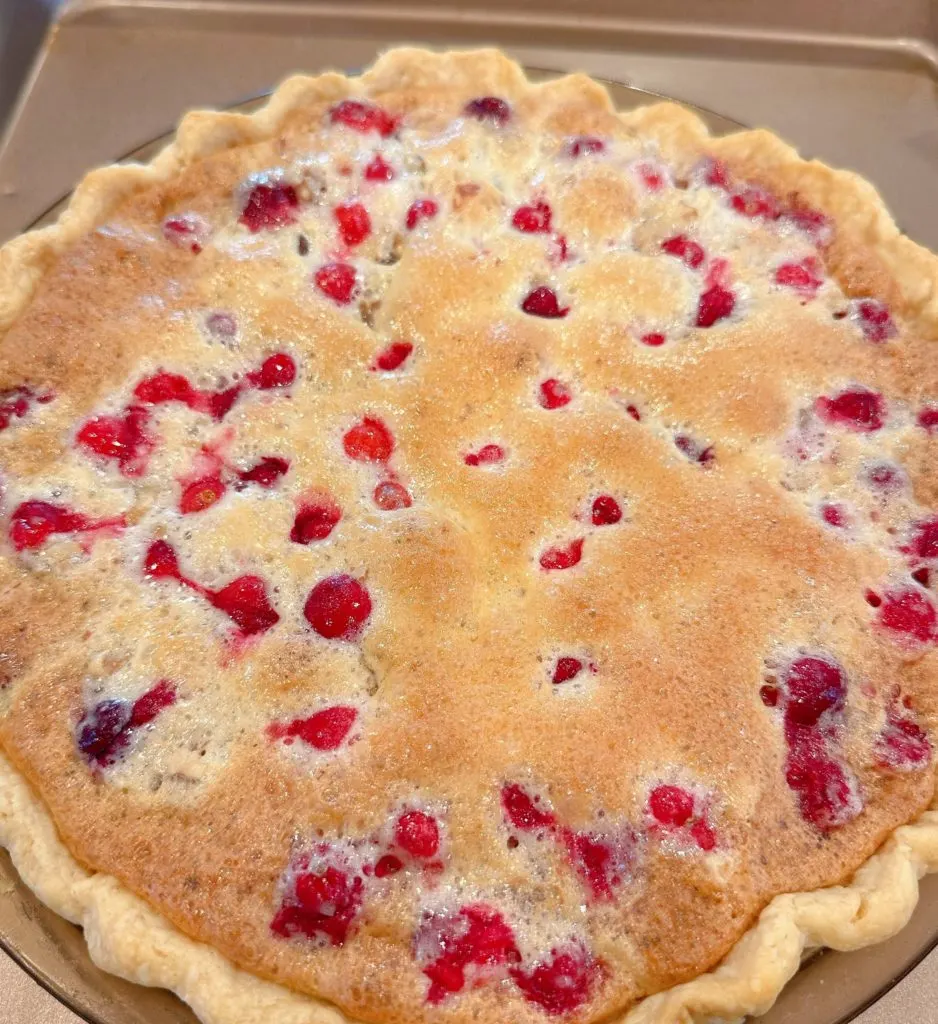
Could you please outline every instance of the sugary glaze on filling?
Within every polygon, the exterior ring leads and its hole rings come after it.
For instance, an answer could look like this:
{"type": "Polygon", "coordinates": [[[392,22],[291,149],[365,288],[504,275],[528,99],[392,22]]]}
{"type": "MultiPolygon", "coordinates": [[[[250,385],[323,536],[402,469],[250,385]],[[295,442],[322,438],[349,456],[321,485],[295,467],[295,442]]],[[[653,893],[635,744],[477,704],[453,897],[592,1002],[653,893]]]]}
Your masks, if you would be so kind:
{"type": "Polygon", "coordinates": [[[864,226],[819,190],[807,164],[760,157],[759,135],[712,141],[673,106],[615,115],[600,87],[577,77],[534,88],[501,56],[397,53],[356,82],[332,75],[310,82],[272,139],[246,144],[231,120],[232,145],[126,197],[54,263],[3,341],[0,429],[5,544],[0,742],[49,808],[68,847],[85,865],[114,875],[178,926],[249,970],[324,999],[365,1021],[601,1019],[715,964],[774,894],[840,882],[932,799],[936,613],[938,376],[931,321],[864,239],[864,226]]]}

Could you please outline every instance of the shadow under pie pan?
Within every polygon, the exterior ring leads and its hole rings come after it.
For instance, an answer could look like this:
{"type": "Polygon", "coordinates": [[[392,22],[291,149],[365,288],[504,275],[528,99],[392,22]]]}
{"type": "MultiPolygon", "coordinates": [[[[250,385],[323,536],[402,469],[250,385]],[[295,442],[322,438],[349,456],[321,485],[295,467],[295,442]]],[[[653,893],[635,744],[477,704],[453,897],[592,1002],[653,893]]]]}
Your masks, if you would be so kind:
{"type": "MultiPolygon", "coordinates": [[[[46,908],[18,876],[6,851],[0,848],[0,947],[50,993],[89,1024],[196,1024],[195,1015],[169,992],[137,986],[96,968],[90,957],[81,930],[46,908]]],[[[765,1024],[847,1024],[908,974],[938,943],[938,874],[921,880],[919,902],[909,923],[893,939],[853,953],[819,951],[808,957],[769,1013],[758,1019],[765,1024]]],[[[617,108],[627,110],[662,99],[658,94],[612,82],[605,83],[617,108]]],[[[743,128],[735,121],[685,102],[717,135],[743,128]]],[[[125,155],[124,161],[148,161],[172,139],[169,133],[125,155]]],[[[51,223],[68,203],[67,196],[50,208],[30,228],[51,223]]],[[[261,105],[267,96],[258,96],[230,109],[248,113],[261,105]]],[[[535,80],[554,76],[557,72],[528,68],[529,77],[535,80]]]]}

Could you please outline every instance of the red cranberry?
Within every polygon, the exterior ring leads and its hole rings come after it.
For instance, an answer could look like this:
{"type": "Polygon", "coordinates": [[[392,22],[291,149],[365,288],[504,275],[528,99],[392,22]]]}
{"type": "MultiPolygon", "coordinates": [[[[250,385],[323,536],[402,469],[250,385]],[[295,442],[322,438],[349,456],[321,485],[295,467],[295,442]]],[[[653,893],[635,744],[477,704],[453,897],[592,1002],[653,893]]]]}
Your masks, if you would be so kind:
{"type": "Polygon", "coordinates": [[[414,230],[421,221],[432,219],[439,213],[439,206],[433,199],[423,198],[415,201],[411,204],[406,213],[405,223],[408,230],[414,230]]]}
{"type": "Polygon", "coordinates": [[[480,121],[488,121],[497,125],[504,125],[511,118],[511,108],[505,100],[494,96],[487,96],[474,99],[467,104],[464,109],[465,114],[480,121]]]}
{"type": "Polygon", "coordinates": [[[622,510],[617,500],[609,494],[596,496],[592,504],[591,513],[591,519],[594,526],[611,525],[619,522],[622,517],[622,510]]]}
{"type": "Polygon", "coordinates": [[[197,254],[201,252],[210,234],[210,228],[207,222],[197,214],[189,213],[184,213],[171,216],[165,219],[162,226],[162,232],[165,239],[182,248],[188,249],[193,253],[197,254]]]}
{"type": "Polygon", "coordinates": [[[521,306],[522,311],[530,315],[548,319],[557,319],[567,317],[570,307],[560,307],[556,293],[550,288],[543,285],[532,290],[523,300],[521,306]]]}
{"type": "Polygon", "coordinates": [[[649,808],[652,815],[659,824],[669,826],[680,827],[686,824],[692,816],[694,811],[694,799],[692,794],[678,786],[663,784],[653,788],[649,797],[649,808]]]}
{"type": "Polygon", "coordinates": [[[176,553],[170,544],[164,540],[158,540],[151,543],[145,554],[143,566],[143,572],[146,577],[153,579],[173,578],[182,581],[176,553]]]}
{"type": "Polygon", "coordinates": [[[217,473],[197,479],[184,486],[180,497],[179,508],[183,514],[194,514],[205,510],[219,501],[226,491],[226,487],[220,476],[217,473]]]}
{"type": "Polygon", "coordinates": [[[882,599],[879,608],[879,622],[885,629],[919,643],[933,642],[938,636],[938,613],[926,593],[918,589],[904,588],[887,592],[882,599]]]}
{"type": "Polygon", "coordinates": [[[307,598],[304,608],[304,615],[309,624],[318,635],[328,639],[337,639],[350,642],[359,638],[371,614],[372,604],[368,590],[357,580],[346,574],[338,574],[325,578],[315,585],[307,598]]]}
{"type": "Polygon", "coordinates": [[[846,678],[842,669],[832,661],[816,656],[803,656],[792,662],[787,668],[782,678],[787,692],[786,719],[803,726],[814,726],[825,711],[840,711],[843,707],[846,695],[846,678]]]}
{"type": "Polygon", "coordinates": [[[121,416],[104,415],[93,417],[81,426],[76,436],[77,444],[97,455],[117,462],[120,472],[129,478],[143,475],[153,443],[146,432],[149,418],[147,410],[140,406],[131,405],[121,416]]]}
{"type": "Polygon", "coordinates": [[[538,201],[532,204],[521,206],[515,211],[512,221],[514,228],[521,232],[528,233],[550,233],[551,229],[552,211],[550,206],[544,201],[538,201]]]}
{"type": "Polygon", "coordinates": [[[886,722],[876,741],[875,749],[879,765],[896,772],[908,772],[920,770],[930,762],[932,755],[932,747],[926,731],[918,724],[913,713],[900,702],[898,689],[891,697],[887,705],[886,714],[886,722]]]}
{"type": "Polygon", "coordinates": [[[660,332],[650,332],[641,336],[641,342],[647,346],[652,347],[660,347],[666,342],[666,336],[660,332]]]}
{"type": "Polygon", "coordinates": [[[84,533],[104,530],[121,530],[127,525],[123,516],[94,519],[61,506],[34,499],[23,502],[12,511],[9,532],[10,540],[16,550],[33,550],[42,546],[51,535],[56,534],[84,533]]]}
{"type": "Polygon", "coordinates": [[[33,402],[45,404],[53,400],[54,396],[51,392],[36,393],[32,388],[26,385],[19,385],[0,392],[0,431],[6,430],[14,419],[21,419],[26,416],[33,402]]]}
{"type": "Polygon", "coordinates": [[[309,871],[296,876],[292,892],[286,895],[270,926],[273,933],[284,938],[299,936],[318,941],[324,940],[335,946],[342,946],[351,933],[361,909],[364,891],[364,882],[361,876],[339,866],[324,864],[319,871],[309,871]]]}
{"type": "Polygon", "coordinates": [[[865,474],[865,479],[868,486],[884,495],[896,493],[904,489],[908,483],[905,472],[900,466],[890,463],[878,463],[869,467],[865,474]]]}
{"type": "Polygon", "coordinates": [[[556,824],[555,814],[539,805],[540,798],[529,794],[523,787],[516,783],[503,785],[501,792],[501,802],[505,816],[510,824],[521,831],[544,831],[553,829],[556,824]]]}
{"type": "Polygon", "coordinates": [[[330,113],[330,119],[333,124],[339,124],[363,134],[376,132],[383,137],[389,136],[395,132],[399,123],[397,118],[381,108],[368,102],[346,99],[334,106],[330,113]]]}
{"type": "Polygon", "coordinates": [[[395,511],[411,507],[413,503],[411,496],[405,487],[396,481],[390,480],[378,482],[373,493],[373,499],[376,506],[383,511],[395,511]]]}
{"type": "Polygon", "coordinates": [[[347,456],[355,461],[382,463],[389,461],[394,449],[394,437],[382,421],[374,417],[366,416],[346,432],[343,438],[343,447],[347,456]]]}
{"type": "Polygon", "coordinates": [[[827,245],[833,237],[833,227],[829,218],[825,215],[821,211],[803,206],[798,206],[788,210],[783,214],[783,218],[797,229],[807,235],[815,245],[827,245]]]}
{"type": "Polygon", "coordinates": [[[432,816],[421,811],[416,810],[406,812],[400,816],[395,825],[394,838],[396,845],[414,858],[425,860],[432,858],[438,853],[440,844],[440,833],[438,824],[432,816]]]}
{"type": "Polygon", "coordinates": [[[512,968],[510,974],[526,1000],[538,1007],[550,1016],[558,1017],[571,1015],[590,999],[606,973],[602,964],[598,961],[578,942],[559,949],[552,949],[548,958],[528,969],[512,968]]]}
{"type": "Polygon", "coordinates": [[[824,751],[823,742],[814,729],[801,727],[791,723],[785,726],[789,752],[786,764],[786,780],[790,788],[796,793],[803,818],[821,831],[826,832],[847,823],[860,813],[861,804],[853,783],[844,768],[824,751]]]}
{"type": "Polygon", "coordinates": [[[771,220],[777,219],[782,213],[777,201],[771,194],[760,188],[752,186],[747,186],[734,193],[730,198],[730,205],[738,213],[749,218],[771,220]]]}
{"type": "Polygon", "coordinates": [[[927,588],[930,586],[931,576],[930,570],[926,567],[920,567],[911,573],[912,579],[919,583],[922,587],[927,588]]]}
{"type": "Polygon", "coordinates": [[[211,604],[227,615],[238,626],[241,633],[246,636],[254,635],[267,631],[279,621],[280,617],[271,604],[267,596],[265,582],[257,575],[244,575],[233,580],[216,592],[209,592],[207,596],[211,604]]]}
{"type": "Polygon", "coordinates": [[[140,696],[133,704],[128,725],[130,729],[138,728],[150,723],[165,709],[176,703],[177,693],[174,683],[166,679],[162,679],[152,688],[140,696]]]}
{"type": "Polygon", "coordinates": [[[390,344],[378,354],[371,369],[387,372],[391,372],[399,369],[413,352],[414,346],[411,342],[398,341],[390,344]]]}
{"type": "Polygon", "coordinates": [[[916,522],[912,526],[912,532],[909,541],[901,550],[906,553],[921,559],[933,559],[938,558],[938,515],[929,519],[916,522]]]}
{"type": "Polygon", "coordinates": [[[103,768],[113,764],[129,744],[133,731],[151,722],[166,708],[174,704],[177,698],[175,686],[168,680],[163,679],[132,703],[111,699],[100,702],[91,711],[86,713],[76,727],[76,743],[79,750],[89,762],[103,768]]]}
{"type": "Polygon", "coordinates": [[[702,851],[709,852],[716,848],[717,842],[717,837],[711,825],[703,817],[692,824],[689,831],[692,839],[702,851]]]}
{"type": "Polygon", "coordinates": [[[495,970],[521,961],[512,930],[499,912],[484,904],[471,904],[460,908],[456,915],[429,914],[415,936],[415,946],[420,960],[427,962],[422,971],[430,982],[426,999],[431,1005],[441,1003],[446,997],[463,989],[466,983],[466,971],[473,967],[482,968],[490,978],[495,970]]]}
{"type": "Polygon", "coordinates": [[[917,424],[924,429],[930,434],[938,429],[938,407],[933,407],[929,406],[921,409],[917,417],[917,424]]]}
{"type": "Polygon", "coordinates": [[[365,167],[364,176],[366,180],[376,182],[389,182],[395,178],[395,174],[393,168],[384,159],[380,154],[376,154],[369,164],[365,167]]]}
{"type": "Polygon", "coordinates": [[[379,879],[396,874],[403,869],[403,865],[400,859],[392,854],[387,854],[379,858],[374,868],[374,876],[379,879]]]}
{"type": "Polygon", "coordinates": [[[289,745],[296,737],[318,751],[326,752],[338,749],[346,740],[358,716],[357,709],[349,706],[337,705],[325,708],[304,719],[295,719],[287,723],[272,723],[267,729],[268,736],[273,740],[284,739],[289,745]]]}
{"type": "Polygon", "coordinates": [[[337,206],[334,211],[334,216],[343,242],[346,246],[353,247],[359,245],[368,238],[372,231],[371,219],[364,205],[358,202],[348,201],[337,206]]]}
{"type": "Polygon", "coordinates": [[[603,153],[606,147],[603,140],[592,136],[580,136],[572,139],[568,142],[565,148],[566,155],[572,158],[577,158],[584,155],[593,155],[603,153]]]}
{"type": "Polygon", "coordinates": [[[643,185],[648,191],[655,192],[660,191],[669,181],[669,175],[667,169],[660,165],[651,161],[640,161],[634,168],[635,173],[637,174],[643,185]]]}
{"type": "Polygon", "coordinates": [[[307,545],[314,541],[322,540],[328,537],[341,519],[342,511],[332,498],[324,496],[312,502],[304,502],[300,504],[290,534],[291,541],[300,544],[307,545]]]}
{"type": "Polygon", "coordinates": [[[641,413],[637,406],[633,404],[628,404],[626,407],[626,412],[631,418],[637,422],[641,422],[641,413]]]}
{"type": "Polygon", "coordinates": [[[157,405],[178,402],[196,410],[202,410],[205,406],[205,399],[201,392],[193,386],[187,378],[182,375],[162,371],[141,380],[134,389],[134,397],[146,405],[157,405]]]}
{"type": "Polygon", "coordinates": [[[710,465],[715,459],[716,455],[714,447],[704,445],[687,434],[677,434],[674,439],[675,445],[682,454],[691,461],[704,466],[710,465]]]}
{"type": "Polygon", "coordinates": [[[819,274],[818,261],[813,257],[807,257],[799,263],[787,263],[778,267],[775,274],[775,282],[782,286],[791,288],[806,298],[813,298],[824,281],[819,274]]]}
{"type": "Polygon", "coordinates": [[[875,343],[881,343],[897,335],[898,331],[887,307],[880,301],[873,299],[861,299],[853,304],[853,313],[866,339],[875,343]]]}
{"type": "Polygon", "coordinates": [[[552,684],[559,685],[576,678],[585,667],[583,661],[575,657],[569,656],[560,656],[555,665],[552,676],[552,684]]]}
{"type": "Polygon", "coordinates": [[[478,467],[498,464],[504,460],[506,452],[499,444],[488,444],[483,446],[475,452],[469,452],[464,455],[464,464],[471,467],[478,467]]]}
{"type": "Polygon", "coordinates": [[[280,478],[289,471],[289,460],[274,456],[265,456],[249,468],[238,473],[239,481],[243,484],[253,483],[265,488],[272,488],[280,478]]]}
{"type": "Polygon", "coordinates": [[[314,278],[316,287],[325,295],[340,305],[346,305],[350,303],[357,289],[358,281],[355,269],[350,264],[338,262],[331,262],[320,267],[316,272],[314,278]]]}
{"type": "Polygon", "coordinates": [[[714,284],[700,295],[696,320],[696,326],[703,328],[709,328],[718,322],[731,316],[735,307],[735,296],[733,292],[719,284],[714,284]]]}
{"type": "Polygon", "coordinates": [[[829,525],[836,528],[846,528],[849,524],[849,520],[847,512],[843,505],[832,503],[826,503],[822,505],[820,510],[823,521],[829,525]]]}
{"type": "Polygon", "coordinates": [[[760,697],[763,704],[767,707],[777,707],[780,695],[777,686],[767,684],[760,687],[760,697]]]}
{"type": "Polygon", "coordinates": [[[547,410],[554,410],[564,407],[572,401],[573,394],[569,386],[556,378],[548,378],[540,383],[538,399],[540,405],[547,410]]]}
{"type": "Polygon", "coordinates": [[[727,166],[723,161],[707,156],[698,162],[692,173],[692,177],[695,183],[728,191],[732,186],[731,176],[727,166]]]}
{"type": "Polygon", "coordinates": [[[677,235],[667,239],[661,243],[661,250],[678,258],[690,268],[695,269],[701,266],[705,259],[705,251],[701,245],[683,235],[677,235]]]}
{"type": "Polygon", "coordinates": [[[635,852],[635,837],[629,832],[616,837],[588,832],[575,832],[564,828],[562,836],[572,866],[594,900],[611,900],[614,896],[614,890],[630,876],[635,852]]]}
{"type": "Polygon", "coordinates": [[[539,565],[546,571],[552,571],[569,569],[579,563],[582,557],[583,539],[579,538],[574,540],[564,547],[551,547],[542,552],[539,559],[539,565]]]}
{"type": "Polygon", "coordinates": [[[252,232],[279,228],[295,222],[299,201],[295,187],[288,184],[256,184],[250,191],[239,220],[245,226],[252,232]]]}
{"type": "Polygon", "coordinates": [[[847,389],[831,397],[821,396],[815,403],[816,410],[823,420],[859,432],[875,432],[883,427],[886,414],[886,408],[882,395],[865,388],[857,386],[847,389]]]}
{"type": "Polygon", "coordinates": [[[292,385],[296,376],[296,363],[287,353],[277,353],[264,360],[259,370],[253,371],[247,375],[247,379],[250,384],[260,390],[269,390],[292,385]]]}

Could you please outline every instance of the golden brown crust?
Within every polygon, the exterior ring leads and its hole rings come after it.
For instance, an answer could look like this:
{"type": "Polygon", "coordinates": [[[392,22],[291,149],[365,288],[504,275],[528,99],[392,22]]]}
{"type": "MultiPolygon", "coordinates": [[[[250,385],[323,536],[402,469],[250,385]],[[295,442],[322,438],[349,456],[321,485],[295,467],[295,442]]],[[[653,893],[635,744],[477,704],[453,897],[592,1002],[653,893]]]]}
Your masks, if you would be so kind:
{"type": "MultiPolygon", "coordinates": [[[[698,121],[672,105],[617,116],[602,89],[581,76],[530,87],[517,67],[495,53],[442,56],[396,50],[355,83],[336,75],[288,81],[260,115],[189,115],[175,144],[147,168],[112,168],[89,175],[59,226],[15,241],[0,252],[0,324],[8,326],[3,373],[9,386],[25,381],[60,393],[25,446],[8,445],[3,456],[22,498],[60,464],[73,427],[121,390],[148,353],[137,339],[160,336],[159,364],[230,371],[288,335],[303,367],[289,430],[270,405],[235,420],[254,447],[300,435],[309,449],[290,452],[306,486],[327,486],[351,509],[361,486],[323,439],[359,410],[386,409],[418,496],[413,512],[379,523],[372,512],[352,515],[336,561],[289,552],[275,573],[284,619],[300,620],[304,581],[332,567],[367,573],[382,601],[360,651],[312,650],[296,632],[261,638],[247,662],[224,663],[223,686],[213,681],[218,645],[202,611],[115,572],[145,541],[101,540],[87,561],[51,551],[40,564],[7,566],[8,650],[17,669],[0,735],[6,753],[41,794],[70,850],[91,869],[113,874],[177,925],[254,973],[333,1000],[369,1020],[413,1019],[424,997],[406,926],[421,890],[381,897],[353,945],[314,951],[269,935],[272,900],[295,834],[377,828],[389,808],[421,788],[447,809],[448,840],[472,891],[488,894],[485,879],[523,889],[533,863],[485,844],[498,830],[498,788],[515,773],[547,787],[559,815],[579,829],[601,811],[640,822],[646,783],[676,761],[718,794],[720,854],[680,861],[649,843],[639,885],[582,921],[611,976],[580,1014],[592,1020],[696,975],[718,961],[778,891],[838,883],[932,799],[932,771],[885,777],[863,752],[864,726],[850,726],[850,762],[866,794],[864,815],[824,836],[800,819],[784,779],[778,725],[757,700],[766,652],[794,647],[831,649],[865,688],[850,703],[858,722],[900,681],[927,724],[936,721],[934,652],[914,661],[862,625],[869,617],[862,588],[878,583],[897,561],[878,544],[845,544],[805,515],[819,480],[778,485],[792,394],[823,395],[848,375],[915,409],[938,393],[931,342],[935,259],[899,235],[870,185],[799,158],[766,132],[709,140],[698,121]],[[885,299],[902,325],[900,356],[884,352],[768,293],[738,260],[740,275],[765,306],[677,362],[652,363],[630,338],[630,316],[657,322],[695,299],[686,273],[650,253],[657,224],[698,215],[664,206],[636,233],[634,252],[600,252],[561,276],[571,295],[590,301],[561,331],[510,310],[491,320],[543,258],[526,237],[503,241],[496,275],[463,242],[475,231],[495,245],[494,225],[524,197],[498,181],[479,184],[478,153],[457,138],[443,144],[452,158],[419,182],[454,209],[451,243],[406,247],[370,326],[347,318],[288,283],[293,266],[280,254],[256,253],[252,270],[277,286],[254,296],[239,358],[194,350],[187,310],[235,305],[251,278],[208,249],[195,275],[188,254],[153,245],[152,226],[177,209],[193,209],[216,225],[245,170],[288,163],[311,144],[330,105],[351,92],[370,97],[431,138],[476,94],[502,95],[539,139],[594,134],[629,145],[655,140],[662,160],[684,176],[705,153],[725,158],[733,173],[831,218],[837,233],[823,252],[832,294],[885,299]],[[138,675],[184,677],[186,702],[238,700],[230,735],[220,728],[199,796],[164,799],[100,784],[76,755],[71,734],[91,674],[100,680],[130,664],[138,675]],[[299,713],[308,694],[363,703],[382,725],[341,762],[303,776],[262,737],[269,717],[299,713]],[[528,522],[539,525],[538,543],[570,540],[570,512],[599,487],[628,497],[628,531],[590,534],[591,569],[540,585],[528,522]],[[601,667],[588,704],[545,699],[529,681],[568,642],[588,650],[601,667]],[[419,373],[389,395],[386,382],[348,375],[368,362],[382,338],[413,337],[426,347],[419,373]],[[45,637],[58,599],[81,606],[92,648],[108,639],[104,667],[79,646],[16,638],[22,616],[45,637]],[[537,377],[558,370],[584,387],[575,416],[518,415],[537,377]],[[514,436],[519,460],[510,476],[468,475],[453,456],[495,431],[514,436]],[[674,453],[668,431],[689,426],[719,445],[715,472],[687,465],[674,453]],[[653,413],[641,428],[605,396],[628,387],[653,413]],[[161,647],[134,650],[146,620],[159,612],[161,647]],[[434,359],[434,337],[473,357],[434,359]],[[598,480],[581,461],[603,439],[598,480]],[[616,914],[627,914],[632,935],[614,940],[616,914]],[[500,580],[522,581],[524,604],[500,580]],[[49,582],[54,571],[70,573],[68,587],[49,582]],[[143,286],[150,302],[129,304],[143,286]]],[[[933,861],[931,824],[890,846],[883,886],[901,909],[868,932],[848,915],[849,893],[827,931],[811,917],[817,901],[779,896],[713,981],[692,982],[639,1004],[636,1021],[763,1007],[794,967],[803,937],[841,945],[889,932],[914,899],[908,878],[933,861]],[[770,971],[751,971],[752,947],[764,952],[765,930],[786,949],[770,971]]],[[[584,251],[628,224],[641,200],[636,182],[598,167],[561,184],[556,216],[584,251]]],[[[249,514],[242,507],[195,531],[191,571],[223,583],[289,530],[289,508],[249,514]]],[[[456,1022],[477,1014],[537,1020],[540,1013],[502,989],[470,992],[432,1012],[456,1022]]],[[[576,919],[583,892],[551,853],[537,895],[576,919]]],[[[888,450],[908,463],[919,496],[934,484],[911,423],[888,450]]],[[[130,521],[151,528],[154,492],[137,491],[130,521]]],[[[68,468],[67,493],[92,500],[90,470],[68,468]]],[[[503,139],[506,172],[530,159],[521,137],[503,139]]],[[[97,515],[117,512],[118,489],[93,502],[97,515]]],[[[841,460],[867,457],[844,442],[841,460]]]]}

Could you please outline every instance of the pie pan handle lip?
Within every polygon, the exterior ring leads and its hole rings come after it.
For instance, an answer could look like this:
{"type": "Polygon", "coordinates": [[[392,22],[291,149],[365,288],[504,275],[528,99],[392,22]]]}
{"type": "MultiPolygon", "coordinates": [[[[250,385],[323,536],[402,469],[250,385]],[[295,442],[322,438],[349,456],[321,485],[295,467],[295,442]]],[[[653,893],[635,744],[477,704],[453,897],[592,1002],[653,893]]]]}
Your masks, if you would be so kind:
{"type": "MultiPolygon", "coordinates": [[[[169,992],[137,985],[103,971],[92,962],[80,929],[54,914],[21,882],[5,850],[0,849],[0,947],[38,984],[87,1024],[195,1024],[195,1014],[169,992]]],[[[923,881],[919,907],[912,920],[919,924],[875,949],[897,961],[896,971],[877,984],[858,986],[863,994],[851,1005],[832,1008],[829,1016],[816,1016],[814,999],[821,979],[843,989],[863,970],[856,959],[865,952],[843,954],[821,951],[809,959],[763,1021],[767,1024],[803,1024],[807,1012],[812,1024],[846,1024],[865,1011],[920,964],[938,944],[938,925],[931,922],[930,908],[938,903],[938,875],[923,881]]],[[[650,102],[676,102],[697,114],[715,135],[742,129],[745,125],[698,105],[627,83],[592,76],[607,87],[618,109],[629,109],[650,102]]],[[[172,131],[125,152],[118,162],[150,160],[172,137],[172,131]]],[[[46,209],[26,230],[49,224],[62,210],[70,197],[66,194],[46,209]]],[[[247,97],[225,109],[250,113],[271,95],[266,91],[247,97]]],[[[560,70],[527,66],[529,78],[538,81],[564,74],[560,70]]]]}

